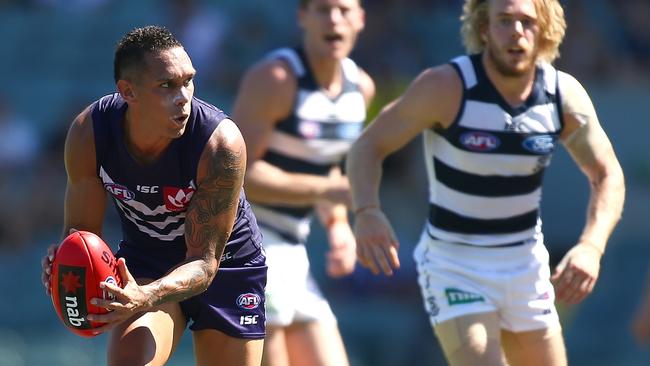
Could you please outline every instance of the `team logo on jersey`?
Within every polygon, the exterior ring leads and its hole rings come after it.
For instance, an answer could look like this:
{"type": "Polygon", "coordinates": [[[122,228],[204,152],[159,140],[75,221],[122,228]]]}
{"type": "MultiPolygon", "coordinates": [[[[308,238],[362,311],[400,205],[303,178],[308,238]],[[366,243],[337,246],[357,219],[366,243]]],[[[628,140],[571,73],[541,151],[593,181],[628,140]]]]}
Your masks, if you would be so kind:
{"type": "Polygon", "coordinates": [[[469,150],[483,152],[494,150],[498,148],[500,144],[500,140],[495,136],[485,132],[474,131],[470,132],[466,132],[460,136],[460,143],[469,150]]]}
{"type": "Polygon", "coordinates": [[[342,123],[337,126],[337,134],[340,138],[348,140],[352,140],[357,138],[361,134],[362,128],[362,123],[342,123]]]}
{"type": "Polygon", "coordinates": [[[445,294],[447,298],[449,306],[478,302],[485,302],[484,297],[478,294],[466,291],[461,290],[456,288],[445,288],[445,294]]]}
{"type": "Polygon", "coordinates": [[[238,296],[236,303],[239,307],[244,309],[251,310],[257,308],[261,303],[261,299],[259,295],[252,293],[245,293],[238,296]]]}
{"type": "Polygon", "coordinates": [[[185,189],[174,187],[163,187],[163,193],[164,201],[166,208],[170,211],[182,211],[186,209],[195,191],[195,189],[191,186],[185,189]]]}
{"type": "Polygon", "coordinates": [[[126,187],[118,184],[112,183],[105,183],[104,185],[105,189],[118,199],[124,201],[128,201],[134,198],[135,194],[126,187]]]}
{"type": "Polygon", "coordinates": [[[522,143],[523,147],[527,150],[534,153],[541,154],[545,154],[549,153],[554,150],[555,146],[555,137],[550,135],[538,135],[534,136],[531,136],[525,139],[522,143]]]}
{"type": "Polygon", "coordinates": [[[298,125],[298,131],[303,137],[311,139],[320,137],[322,133],[322,128],[319,122],[306,120],[301,120],[298,125]]]}

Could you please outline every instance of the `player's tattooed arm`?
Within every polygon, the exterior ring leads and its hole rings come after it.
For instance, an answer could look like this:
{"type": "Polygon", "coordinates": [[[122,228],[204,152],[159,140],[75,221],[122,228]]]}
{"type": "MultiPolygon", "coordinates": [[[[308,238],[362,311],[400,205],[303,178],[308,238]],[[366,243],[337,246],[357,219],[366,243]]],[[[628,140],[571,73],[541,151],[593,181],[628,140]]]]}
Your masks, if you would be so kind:
{"type": "Polygon", "coordinates": [[[227,120],[222,122],[213,134],[202,155],[197,174],[198,185],[187,212],[185,223],[185,237],[187,248],[186,260],[161,279],[150,284],[152,291],[152,305],[173,301],[180,301],[205,291],[208,287],[216,274],[225,245],[231,234],[238,207],[239,198],[246,166],[246,151],[244,142],[239,131],[232,121],[227,120]]]}

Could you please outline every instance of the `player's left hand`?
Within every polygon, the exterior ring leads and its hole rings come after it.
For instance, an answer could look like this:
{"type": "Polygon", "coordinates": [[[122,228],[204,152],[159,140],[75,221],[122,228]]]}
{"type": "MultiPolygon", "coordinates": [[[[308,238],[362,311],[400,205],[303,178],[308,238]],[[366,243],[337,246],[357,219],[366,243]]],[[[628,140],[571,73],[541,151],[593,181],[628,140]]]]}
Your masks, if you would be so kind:
{"type": "Polygon", "coordinates": [[[330,245],[330,249],[327,255],[327,264],[326,269],[329,276],[333,278],[343,277],[350,274],[354,271],[356,260],[356,243],[353,232],[347,221],[342,221],[331,223],[327,229],[330,245]]]}
{"type": "Polygon", "coordinates": [[[357,246],[357,257],[361,265],[371,270],[374,275],[382,273],[387,276],[392,276],[395,270],[400,269],[400,263],[398,254],[399,244],[393,229],[390,223],[383,212],[378,207],[361,213],[357,213],[354,226],[354,230],[357,246]]]}
{"type": "Polygon", "coordinates": [[[596,283],[599,274],[600,266],[601,254],[596,248],[589,244],[578,244],[571,248],[567,253],[556,268],[551,278],[555,288],[557,299],[565,302],[569,304],[576,304],[581,302],[585,297],[591,293],[596,283]]]}
{"type": "Polygon", "coordinates": [[[149,298],[138,284],[134,278],[129,272],[124,258],[119,258],[117,264],[122,279],[125,279],[123,288],[111,283],[105,282],[100,282],[100,288],[105,291],[113,295],[114,299],[109,299],[95,298],[91,299],[91,303],[96,306],[108,309],[110,312],[103,314],[90,314],[87,316],[88,320],[107,324],[94,329],[98,333],[102,333],[108,331],[137,313],[145,310],[151,307],[149,303],[149,298]]]}

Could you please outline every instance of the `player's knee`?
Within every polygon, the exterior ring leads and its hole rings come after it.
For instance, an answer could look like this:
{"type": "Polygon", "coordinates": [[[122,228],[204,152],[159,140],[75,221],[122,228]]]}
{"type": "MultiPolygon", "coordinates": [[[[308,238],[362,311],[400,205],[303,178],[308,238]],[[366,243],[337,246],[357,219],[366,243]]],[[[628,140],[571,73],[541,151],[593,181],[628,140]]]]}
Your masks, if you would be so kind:
{"type": "Polygon", "coordinates": [[[566,353],[561,328],[559,325],[551,328],[522,332],[513,332],[505,331],[502,333],[503,345],[504,350],[511,365],[540,365],[565,366],[567,363],[566,353]]]}
{"type": "Polygon", "coordinates": [[[451,365],[471,365],[479,363],[483,365],[501,365],[503,359],[498,328],[481,322],[467,322],[467,319],[459,318],[455,318],[444,322],[435,326],[435,332],[447,359],[451,365]]]}
{"type": "Polygon", "coordinates": [[[145,365],[149,366],[158,365],[164,365],[165,360],[160,361],[156,359],[156,354],[155,347],[146,347],[142,348],[134,347],[129,347],[123,346],[111,350],[108,354],[107,364],[110,366],[133,365],[145,365]]]}
{"type": "Polygon", "coordinates": [[[137,326],[127,332],[119,332],[115,331],[111,336],[107,354],[107,364],[110,366],[133,365],[163,365],[167,360],[171,351],[171,347],[167,346],[164,341],[161,345],[160,340],[157,342],[150,328],[142,326],[137,326]]]}
{"type": "Polygon", "coordinates": [[[558,344],[563,344],[563,339],[561,327],[559,325],[551,327],[532,331],[518,332],[503,331],[502,336],[503,342],[505,346],[517,349],[537,348],[543,345],[547,345],[551,347],[558,344]]]}

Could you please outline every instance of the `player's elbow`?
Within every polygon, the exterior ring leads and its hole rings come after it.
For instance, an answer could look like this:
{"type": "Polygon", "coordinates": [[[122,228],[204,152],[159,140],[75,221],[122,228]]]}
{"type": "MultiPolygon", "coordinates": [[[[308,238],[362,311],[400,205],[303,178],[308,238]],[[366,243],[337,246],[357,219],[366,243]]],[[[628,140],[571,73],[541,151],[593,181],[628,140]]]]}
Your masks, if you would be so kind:
{"type": "Polygon", "coordinates": [[[369,162],[381,161],[385,156],[380,147],[370,136],[364,134],[353,144],[348,154],[348,161],[352,164],[366,164],[369,162]]]}
{"type": "Polygon", "coordinates": [[[218,270],[219,266],[219,261],[215,258],[210,258],[208,259],[204,259],[201,268],[201,274],[202,280],[197,282],[201,285],[196,289],[199,294],[207,290],[210,285],[214,279],[218,270]]]}

